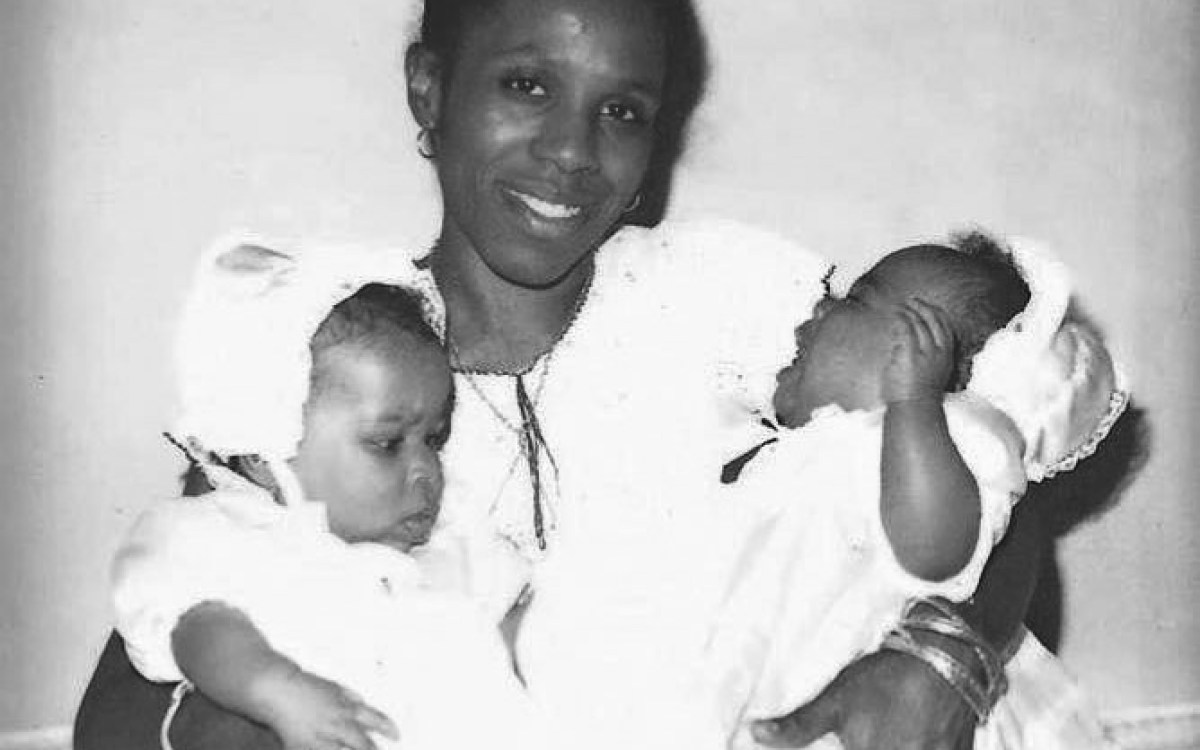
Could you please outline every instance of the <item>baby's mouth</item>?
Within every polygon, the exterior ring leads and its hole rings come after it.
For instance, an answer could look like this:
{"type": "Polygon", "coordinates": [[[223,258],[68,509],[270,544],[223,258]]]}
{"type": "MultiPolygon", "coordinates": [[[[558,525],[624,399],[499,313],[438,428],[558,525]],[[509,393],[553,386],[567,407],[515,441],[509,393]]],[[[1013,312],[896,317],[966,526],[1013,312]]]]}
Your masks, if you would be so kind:
{"type": "Polygon", "coordinates": [[[436,511],[427,511],[406,517],[400,522],[400,526],[405,535],[412,541],[416,543],[422,543],[428,540],[436,523],[438,515],[436,511]]]}

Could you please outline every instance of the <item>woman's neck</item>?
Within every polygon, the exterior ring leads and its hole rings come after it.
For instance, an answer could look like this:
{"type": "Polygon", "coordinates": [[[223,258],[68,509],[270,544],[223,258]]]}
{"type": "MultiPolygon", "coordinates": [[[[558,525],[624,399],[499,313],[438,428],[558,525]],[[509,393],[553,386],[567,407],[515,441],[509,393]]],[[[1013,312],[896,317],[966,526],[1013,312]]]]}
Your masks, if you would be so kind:
{"type": "Polygon", "coordinates": [[[430,257],[431,269],[447,310],[448,336],[455,367],[463,369],[515,373],[525,372],[544,354],[552,349],[569,326],[583,301],[592,274],[593,258],[589,255],[558,282],[546,288],[531,288],[512,283],[496,275],[474,252],[454,250],[438,246],[430,257]]]}

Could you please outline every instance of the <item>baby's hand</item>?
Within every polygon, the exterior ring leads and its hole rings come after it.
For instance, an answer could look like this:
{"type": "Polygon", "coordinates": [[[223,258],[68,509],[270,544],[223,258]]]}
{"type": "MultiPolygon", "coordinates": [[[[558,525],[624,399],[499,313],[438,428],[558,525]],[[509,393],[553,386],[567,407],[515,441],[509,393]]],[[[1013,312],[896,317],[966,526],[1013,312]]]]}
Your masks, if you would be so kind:
{"type": "Polygon", "coordinates": [[[898,308],[894,324],[898,335],[883,377],[883,396],[886,403],[928,398],[941,398],[950,382],[954,369],[956,341],[953,327],[946,312],[939,307],[918,299],[913,299],[898,308]]]}
{"type": "Polygon", "coordinates": [[[378,750],[370,734],[378,734],[394,740],[398,738],[398,732],[393,722],[383,713],[368,705],[355,692],[291,665],[266,676],[259,692],[270,707],[267,712],[269,725],[279,736],[286,750],[378,750]]]}

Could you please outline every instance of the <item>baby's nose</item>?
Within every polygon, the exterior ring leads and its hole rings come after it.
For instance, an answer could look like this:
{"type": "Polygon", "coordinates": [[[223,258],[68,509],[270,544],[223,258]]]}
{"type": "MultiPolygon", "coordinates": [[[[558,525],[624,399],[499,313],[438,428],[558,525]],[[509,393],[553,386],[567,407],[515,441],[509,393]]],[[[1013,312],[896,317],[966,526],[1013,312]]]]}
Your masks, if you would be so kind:
{"type": "Polygon", "coordinates": [[[427,473],[416,473],[410,482],[409,493],[412,500],[419,503],[423,509],[438,510],[440,503],[440,493],[435,479],[427,473]]]}

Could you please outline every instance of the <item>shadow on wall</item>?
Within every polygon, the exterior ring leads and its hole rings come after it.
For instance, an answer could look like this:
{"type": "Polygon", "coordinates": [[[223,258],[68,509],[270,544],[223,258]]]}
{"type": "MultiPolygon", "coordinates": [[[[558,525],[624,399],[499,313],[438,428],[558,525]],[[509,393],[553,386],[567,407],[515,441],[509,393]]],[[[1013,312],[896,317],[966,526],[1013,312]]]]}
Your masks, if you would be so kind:
{"type": "Polygon", "coordinates": [[[1061,573],[1057,557],[1057,541],[1085,521],[1094,521],[1116,506],[1133,480],[1146,464],[1151,444],[1150,426],[1145,410],[1131,403],[1093,456],[1083,461],[1072,471],[1058,476],[1043,485],[1034,485],[1024,502],[1036,502],[1052,536],[1050,548],[1043,557],[1037,588],[1034,592],[1026,619],[1026,625],[1048,649],[1056,652],[1060,645],[1063,621],[1063,594],[1061,573]]]}

